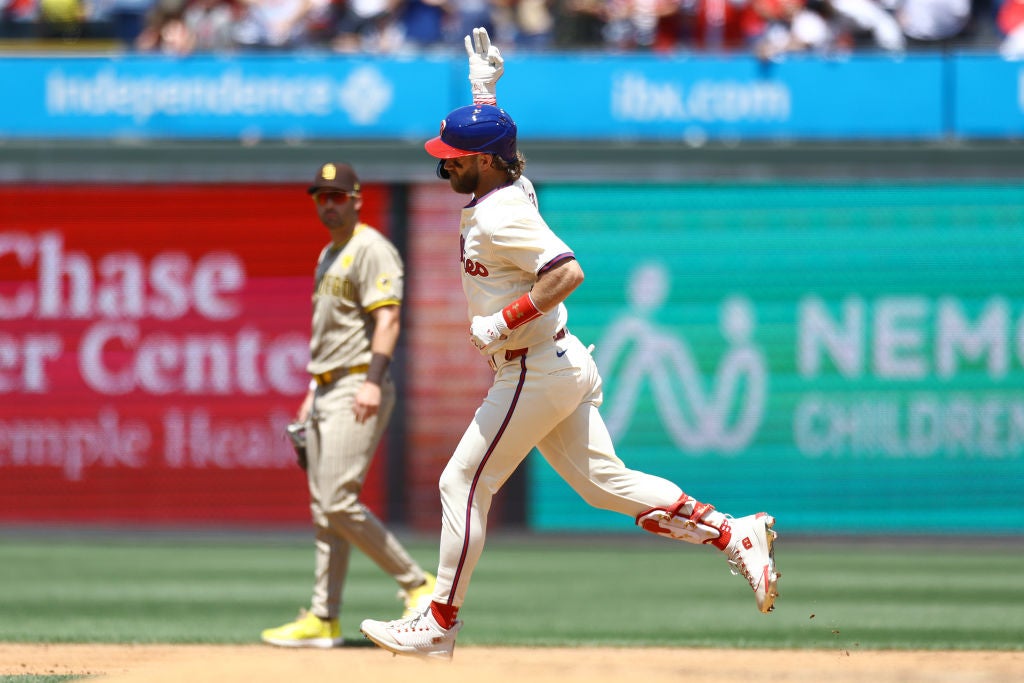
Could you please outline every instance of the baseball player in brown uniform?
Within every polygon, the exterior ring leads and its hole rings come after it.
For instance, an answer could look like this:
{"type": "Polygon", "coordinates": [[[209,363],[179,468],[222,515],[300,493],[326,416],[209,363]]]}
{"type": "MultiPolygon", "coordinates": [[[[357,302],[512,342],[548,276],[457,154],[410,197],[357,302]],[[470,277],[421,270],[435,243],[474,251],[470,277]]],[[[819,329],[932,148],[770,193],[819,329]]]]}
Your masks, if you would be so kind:
{"type": "Polygon", "coordinates": [[[510,115],[492,104],[475,104],[453,110],[442,123],[439,135],[424,144],[428,153],[440,160],[440,169],[454,191],[473,197],[460,214],[461,279],[469,307],[469,339],[495,372],[495,380],[440,478],[443,515],[437,583],[429,608],[419,614],[388,622],[364,619],[360,630],[374,643],[397,654],[450,659],[462,621],[457,618],[473,572],[483,550],[488,512],[493,497],[534,446],[563,479],[589,504],[630,516],[641,529],[660,536],[713,547],[723,552],[732,571],[746,578],[761,612],[772,612],[780,579],[774,563],[775,518],[764,512],[735,519],[684,493],[676,484],[657,476],[629,469],[617,454],[599,410],[602,400],[601,379],[589,349],[568,330],[567,296],[583,282],[583,272],[572,250],[547,225],[535,205],[516,184],[526,162],[517,149],[517,128],[510,115]]]}
{"type": "Polygon", "coordinates": [[[399,311],[403,295],[403,263],[394,245],[376,229],[358,220],[362,202],[359,179],[351,167],[342,163],[322,164],[309,190],[322,223],[332,238],[317,260],[312,308],[311,358],[307,368],[313,380],[295,419],[306,426],[306,467],[312,517],[315,528],[315,577],[310,610],[301,610],[297,620],[262,632],[262,641],[278,646],[328,648],[342,644],[339,616],[351,549],[355,545],[398,582],[405,605],[405,616],[421,613],[429,604],[436,579],[421,569],[390,531],[359,501],[360,493],[375,452],[395,404],[395,390],[388,371],[400,331],[399,311]]]}

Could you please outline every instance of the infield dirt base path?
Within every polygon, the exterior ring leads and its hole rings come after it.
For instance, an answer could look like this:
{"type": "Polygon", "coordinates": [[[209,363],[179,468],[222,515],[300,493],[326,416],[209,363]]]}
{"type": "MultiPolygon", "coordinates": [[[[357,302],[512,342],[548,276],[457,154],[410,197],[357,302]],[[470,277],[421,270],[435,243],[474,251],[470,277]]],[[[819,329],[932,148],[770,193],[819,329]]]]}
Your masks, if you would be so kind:
{"type": "Polygon", "coordinates": [[[397,657],[362,642],[331,650],[290,650],[259,646],[28,644],[0,644],[0,675],[49,674],[89,674],[91,681],[146,683],[261,682],[286,683],[327,682],[506,683],[725,683],[778,682],[823,683],[1001,683],[1024,680],[1024,652],[855,651],[656,648],[521,648],[460,647],[451,663],[397,657]]]}

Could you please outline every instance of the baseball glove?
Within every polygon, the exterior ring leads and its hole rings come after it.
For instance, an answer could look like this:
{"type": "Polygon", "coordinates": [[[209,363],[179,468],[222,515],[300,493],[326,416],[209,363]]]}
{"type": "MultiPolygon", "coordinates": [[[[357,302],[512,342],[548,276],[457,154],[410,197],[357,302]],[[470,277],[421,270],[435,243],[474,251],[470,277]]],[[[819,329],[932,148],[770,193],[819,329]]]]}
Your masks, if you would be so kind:
{"type": "Polygon", "coordinates": [[[298,466],[305,471],[308,467],[306,443],[306,427],[305,423],[299,422],[294,422],[287,425],[286,430],[287,435],[292,444],[296,454],[298,466]]]}

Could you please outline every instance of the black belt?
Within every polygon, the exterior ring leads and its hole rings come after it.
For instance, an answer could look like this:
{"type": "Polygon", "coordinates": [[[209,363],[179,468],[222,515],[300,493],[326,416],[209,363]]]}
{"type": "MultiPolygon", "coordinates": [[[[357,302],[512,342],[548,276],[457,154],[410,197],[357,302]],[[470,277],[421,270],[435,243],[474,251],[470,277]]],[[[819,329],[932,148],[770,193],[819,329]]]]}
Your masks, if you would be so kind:
{"type": "MultiPolygon", "coordinates": [[[[517,358],[527,355],[528,348],[520,348],[518,349],[506,350],[504,357],[507,362],[517,358]]],[[[564,338],[568,333],[567,328],[563,328],[552,337],[552,341],[558,341],[564,338]]]]}
{"type": "Polygon", "coordinates": [[[369,364],[362,364],[352,366],[336,368],[323,373],[311,375],[316,384],[321,387],[332,383],[344,377],[352,374],[365,373],[369,370],[369,364]]]}

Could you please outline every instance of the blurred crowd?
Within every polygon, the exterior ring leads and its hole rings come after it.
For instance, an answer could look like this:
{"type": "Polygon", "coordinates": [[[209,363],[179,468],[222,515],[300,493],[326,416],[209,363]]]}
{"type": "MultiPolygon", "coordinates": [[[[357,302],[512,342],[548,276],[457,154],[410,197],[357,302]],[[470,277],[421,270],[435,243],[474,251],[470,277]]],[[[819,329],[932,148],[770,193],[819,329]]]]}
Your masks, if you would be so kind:
{"type": "Polygon", "coordinates": [[[327,50],[341,53],[392,54],[458,50],[473,27],[485,26],[497,44],[508,50],[552,50],[753,52],[765,60],[778,60],[791,53],[841,54],[863,49],[899,53],[922,47],[936,49],[975,47],[1000,50],[1007,58],[1024,59],[1024,0],[2,0],[1,39],[107,40],[134,51],[180,55],[209,52],[327,50]]]}

